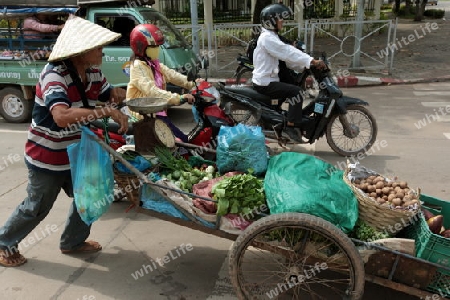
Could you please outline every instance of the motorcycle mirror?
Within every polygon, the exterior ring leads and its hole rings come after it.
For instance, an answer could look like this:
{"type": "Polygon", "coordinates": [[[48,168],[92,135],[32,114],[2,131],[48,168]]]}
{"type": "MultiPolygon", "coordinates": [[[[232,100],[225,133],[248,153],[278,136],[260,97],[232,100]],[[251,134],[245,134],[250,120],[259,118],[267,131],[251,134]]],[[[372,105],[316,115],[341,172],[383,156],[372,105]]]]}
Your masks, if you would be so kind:
{"type": "Polygon", "coordinates": [[[209,59],[207,57],[203,56],[201,60],[201,63],[202,69],[207,69],[209,66],[209,59]]]}
{"type": "Polygon", "coordinates": [[[187,80],[190,81],[195,81],[196,77],[197,79],[197,74],[195,68],[192,68],[188,71],[187,76],[187,80]]]}
{"type": "Polygon", "coordinates": [[[295,46],[297,46],[295,47],[303,52],[306,52],[306,47],[305,43],[301,41],[297,41],[295,46]]]}

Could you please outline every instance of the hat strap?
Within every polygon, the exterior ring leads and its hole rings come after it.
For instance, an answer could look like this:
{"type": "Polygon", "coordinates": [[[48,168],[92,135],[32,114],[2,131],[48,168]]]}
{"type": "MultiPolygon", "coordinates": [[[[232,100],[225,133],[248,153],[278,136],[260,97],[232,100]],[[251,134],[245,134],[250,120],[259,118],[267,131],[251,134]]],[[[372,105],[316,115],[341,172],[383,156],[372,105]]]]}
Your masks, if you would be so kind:
{"type": "Polygon", "coordinates": [[[70,76],[75,85],[76,86],[80,96],[83,103],[83,108],[93,109],[96,107],[94,106],[89,105],[85,91],[85,90],[82,83],[77,71],[73,64],[73,63],[70,59],[66,59],[62,61],[66,66],[70,76]]]}

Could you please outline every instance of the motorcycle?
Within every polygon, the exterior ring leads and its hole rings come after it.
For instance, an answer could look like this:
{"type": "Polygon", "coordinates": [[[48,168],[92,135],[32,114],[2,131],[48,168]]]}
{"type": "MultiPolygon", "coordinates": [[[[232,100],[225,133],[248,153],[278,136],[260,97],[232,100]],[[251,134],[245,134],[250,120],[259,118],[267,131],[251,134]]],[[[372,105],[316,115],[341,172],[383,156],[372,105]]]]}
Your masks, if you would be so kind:
{"type": "MultiPolygon", "coordinates": [[[[194,97],[193,108],[193,113],[197,123],[195,127],[187,134],[187,143],[178,141],[175,143],[179,146],[182,146],[185,150],[190,152],[195,151],[197,155],[206,152],[214,153],[217,143],[216,139],[221,126],[234,126],[234,121],[216,104],[221,95],[216,88],[210,83],[205,80],[194,85],[190,92],[194,97]]],[[[119,125],[113,122],[106,123],[107,126],[105,131],[105,123],[101,120],[96,120],[91,123],[91,130],[104,140],[106,132],[109,140],[109,144],[116,150],[126,144],[126,137],[132,139],[133,131],[133,125],[129,123],[129,128],[125,136],[118,133],[119,125]]],[[[191,72],[188,75],[188,80],[194,81],[196,75],[191,72]]]]}
{"type": "MultiPolygon", "coordinates": [[[[319,84],[319,93],[302,111],[301,121],[295,124],[296,128],[301,128],[301,134],[306,143],[312,144],[325,135],[328,143],[332,150],[343,156],[353,156],[366,151],[372,146],[376,139],[377,133],[377,126],[375,118],[365,106],[370,105],[365,101],[352,97],[344,96],[332,77],[326,55],[322,54],[321,60],[325,62],[326,68],[320,69],[313,67],[297,74],[297,79],[299,86],[304,86],[307,77],[312,75],[319,84]]],[[[287,112],[282,106],[282,101],[270,98],[255,91],[251,86],[239,85],[226,86],[222,83],[219,88],[221,95],[220,105],[224,110],[235,122],[261,126],[267,139],[274,141],[283,146],[289,143],[294,143],[283,131],[287,121],[287,112]]]]}

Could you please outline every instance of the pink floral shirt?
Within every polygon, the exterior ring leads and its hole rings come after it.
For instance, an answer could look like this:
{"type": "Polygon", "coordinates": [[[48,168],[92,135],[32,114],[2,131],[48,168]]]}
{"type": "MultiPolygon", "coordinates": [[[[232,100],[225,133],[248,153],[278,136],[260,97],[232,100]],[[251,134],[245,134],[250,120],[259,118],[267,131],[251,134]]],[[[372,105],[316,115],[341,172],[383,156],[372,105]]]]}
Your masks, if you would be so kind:
{"type": "Polygon", "coordinates": [[[30,17],[26,19],[25,18],[23,26],[24,38],[27,39],[40,39],[44,38],[45,35],[42,33],[49,33],[58,31],[58,25],[44,24],[34,17],[30,17]]]}

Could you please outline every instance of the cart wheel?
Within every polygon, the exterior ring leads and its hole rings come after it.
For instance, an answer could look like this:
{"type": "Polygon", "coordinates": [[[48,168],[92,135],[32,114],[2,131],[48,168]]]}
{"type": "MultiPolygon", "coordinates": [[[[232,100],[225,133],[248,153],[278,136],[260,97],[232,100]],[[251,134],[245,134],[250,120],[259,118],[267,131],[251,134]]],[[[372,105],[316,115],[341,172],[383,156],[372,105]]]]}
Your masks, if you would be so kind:
{"type": "Polygon", "coordinates": [[[340,230],[329,222],[311,215],[296,213],[283,213],[267,216],[253,223],[235,241],[229,255],[229,269],[231,281],[240,299],[321,299],[325,300],[334,299],[361,299],[364,291],[365,273],[363,261],[351,240],[340,230]]]}

